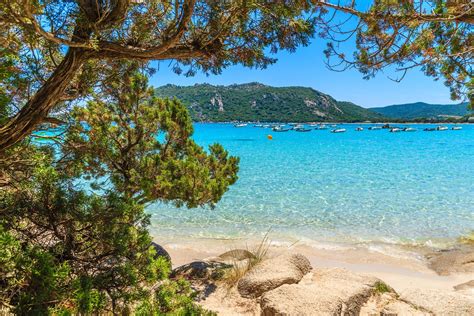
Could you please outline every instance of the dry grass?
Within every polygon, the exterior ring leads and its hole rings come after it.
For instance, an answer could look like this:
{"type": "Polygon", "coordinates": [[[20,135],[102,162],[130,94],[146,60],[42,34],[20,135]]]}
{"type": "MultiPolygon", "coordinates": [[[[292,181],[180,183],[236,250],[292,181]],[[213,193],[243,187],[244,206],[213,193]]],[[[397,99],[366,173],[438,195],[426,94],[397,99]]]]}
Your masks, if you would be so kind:
{"type": "Polygon", "coordinates": [[[246,250],[250,252],[253,256],[251,258],[239,261],[235,260],[232,263],[232,267],[227,270],[222,280],[225,285],[230,288],[237,284],[237,283],[244,275],[267,257],[271,242],[269,238],[269,231],[267,231],[263,238],[258,245],[254,248],[247,248],[246,250]]]}

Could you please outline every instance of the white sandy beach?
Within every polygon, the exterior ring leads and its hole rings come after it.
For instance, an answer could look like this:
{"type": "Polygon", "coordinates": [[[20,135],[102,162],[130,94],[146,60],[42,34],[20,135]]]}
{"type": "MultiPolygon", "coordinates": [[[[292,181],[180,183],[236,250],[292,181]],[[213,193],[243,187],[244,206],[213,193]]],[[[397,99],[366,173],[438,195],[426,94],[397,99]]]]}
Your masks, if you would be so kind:
{"type": "MultiPolygon", "coordinates": [[[[288,251],[301,253],[306,256],[314,267],[333,268],[333,267],[344,268],[354,272],[373,275],[385,281],[397,291],[413,288],[452,290],[454,286],[474,279],[474,273],[457,273],[445,276],[439,275],[428,267],[428,262],[424,257],[425,249],[410,250],[394,247],[361,247],[355,246],[335,247],[323,245],[317,247],[297,244],[291,246],[271,245],[268,256],[272,256],[288,251]]],[[[246,241],[201,239],[201,240],[180,241],[179,243],[162,243],[163,247],[170,253],[174,267],[197,260],[215,256],[232,249],[254,249],[258,243],[246,241]]]]}

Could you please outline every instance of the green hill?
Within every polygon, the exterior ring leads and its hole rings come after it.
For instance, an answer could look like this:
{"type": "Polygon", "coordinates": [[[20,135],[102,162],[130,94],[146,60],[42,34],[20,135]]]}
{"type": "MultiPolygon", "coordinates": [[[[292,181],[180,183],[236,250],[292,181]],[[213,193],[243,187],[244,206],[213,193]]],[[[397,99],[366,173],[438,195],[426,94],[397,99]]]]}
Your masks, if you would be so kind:
{"type": "Polygon", "coordinates": [[[305,122],[312,121],[355,121],[378,120],[383,119],[381,115],[348,102],[340,102],[328,95],[310,88],[302,87],[272,87],[257,83],[244,84],[225,86],[216,86],[208,84],[197,84],[193,86],[187,86],[165,85],[156,89],[159,96],[166,97],[176,97],[185,103],[188,107],[194,120],[199,121],[277,121],[305,122]]]}
{"type": "Polygon", "coordinates": [[[371,108],[371,110],[387,117],[401,119],[430,118],[440,118],[452,116],[463,116],[468,114],[468,108],[467,110],[468,103],[454,104],[429,104],[421,102],[405,104],[387,106],[385,107],[371,108]]]}

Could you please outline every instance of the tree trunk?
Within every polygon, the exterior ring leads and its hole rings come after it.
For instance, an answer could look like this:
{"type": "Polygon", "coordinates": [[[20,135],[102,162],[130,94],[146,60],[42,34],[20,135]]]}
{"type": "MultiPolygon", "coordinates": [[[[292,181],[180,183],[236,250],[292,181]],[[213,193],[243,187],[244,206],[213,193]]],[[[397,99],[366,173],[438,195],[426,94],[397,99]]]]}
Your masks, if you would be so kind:
{"type": "Polygon", "coordinates": [[[87,58],[87,51],[77,48],[70,48],[62,61],[57,68],[46,82],[16,115],[0,128],[0,154],[4,153],[7,149],[20,141],[30,135],[37,125],[43,122],[52,108],[56,105],[72,80],[87,58]]]}

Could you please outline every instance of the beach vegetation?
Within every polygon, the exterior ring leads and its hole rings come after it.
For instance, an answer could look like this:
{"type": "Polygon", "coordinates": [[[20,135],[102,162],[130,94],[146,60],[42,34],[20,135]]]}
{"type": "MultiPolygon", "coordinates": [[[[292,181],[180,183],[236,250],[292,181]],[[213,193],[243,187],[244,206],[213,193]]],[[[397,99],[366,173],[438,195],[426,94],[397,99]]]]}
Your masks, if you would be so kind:
{"type": "Polygon", "coordinates": [[[374,285],[375,291],[376,293],[381,294],[391,292],[393,292],[393,289],[388,285],[384,282],[379,280],[380,281],[376,281],[374,285]]]}
{"type": "Polygon", "coordinates": [[[156,97],[147,83],[147,77],[136,66],[124,63],[121,76],[107,82],[88,103],[73,110],[70,123],[62,130],[49,132],[41,142],[29,140],[9,149],[9,159],[2,160],[3,185],[0,195],[1,224],[0,228],[1,280],[0,302],[14,313],[24,315],[37,315],[73,313],[86,314],[108,312],[116,314],[131,309],[148,297],[150,306],[159,314],[174,313],[201,314],[205,313],[189,298],[192,291],[186,282],[167,280],[172,266],[166,257],[156,255],[148,229],[150,217],[144,210],[147,204],[156,201],[167,202],[190,207],[215,205],[230,185],[237,181],[238,159],[231,156],[219,145],[212,145],[206,151],[192,140],[192,122],[186,109],[178,100],[166,100],[156,97]]]}
{"type": "Polygon", "coordinates": [[[254,247],[247,247],[247,251],[252,255],[248,258],[243,260],[234,260],[231,265],[231,267],[225,270],[225,273],[221,279],[222,282],[229,288],[235,286],[242,277],[260,263],[264,260],[268,258],[268,252],[271,245],[271,241],[269,237],[269,232],[266,232],[261,241],[254,247]]]}

